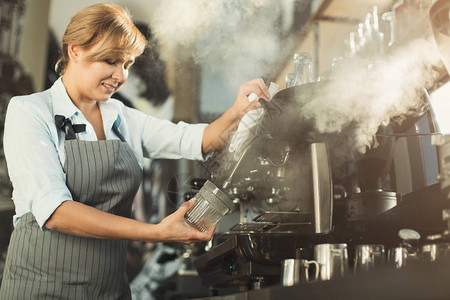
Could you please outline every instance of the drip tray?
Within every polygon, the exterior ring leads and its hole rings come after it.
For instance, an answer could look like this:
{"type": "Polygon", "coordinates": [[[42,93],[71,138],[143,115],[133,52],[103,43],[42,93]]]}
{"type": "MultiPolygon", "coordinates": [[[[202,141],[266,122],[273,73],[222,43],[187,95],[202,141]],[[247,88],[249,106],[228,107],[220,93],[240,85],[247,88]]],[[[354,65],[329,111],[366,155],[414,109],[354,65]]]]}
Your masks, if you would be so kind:
{"type": "Polygon", "coordinates": [[[257,223],[239,223],[233,226],[233,227],[229,229],[234,232],[235,231],[243,232],[252,231],[256,232],[269,230],[277,226],[277,224],[271,223],[267,223],[259,222],[257,223]]]}
{"type": "Polygon", "coordinates": [[[257,223],[239,223],[230,228],[230,232],[241,232],[239,233],[252,232],[293,232],[298,231],[299,227],[305,225],[311,225],[311,222],[293,223],[267,223],[259,222],[257,223]]]}
{"type": "Polygon", "coordinates": [[[294,211],[296,212],[265,212],[259,215],[252,220],[255,222],[245,223],[239,223],[230,228],[230,231],[235,232],[278,232],[297,231],[301,228],[308,225],[312,225],[313,221],[313,217],[312,213],[308,213],[300,212],[294,211]]]}
{"type": "Polygon", "coordinates": [[[299,212],[295,211],[296,212],[265,212],[259,215],[252,220],[256,222],[273,223],[284,223],[290,223],[290,225],[295,224],[311,224],[313,219],[313,214],[308,212],[307,213],[303,212],[299,212]]]}

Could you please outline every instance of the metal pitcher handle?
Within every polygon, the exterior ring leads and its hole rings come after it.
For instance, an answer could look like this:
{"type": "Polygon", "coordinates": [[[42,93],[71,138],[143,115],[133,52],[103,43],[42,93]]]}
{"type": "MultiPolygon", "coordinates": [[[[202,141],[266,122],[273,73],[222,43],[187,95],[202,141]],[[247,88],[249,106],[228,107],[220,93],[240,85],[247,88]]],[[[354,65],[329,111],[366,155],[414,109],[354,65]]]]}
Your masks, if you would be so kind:
{"type": "MultiPolygon", "coordinates": [[[[315,266],[315,272],[313,281],[317,280],[319,277],[319,271],[320,265],[317,261],[313,260],[309,261],[305,261],[304,264],[306,269],[309,270],[309,266],[312,264],[316,265],[315,266]]],[[[309,272],[306,272],[306,281],[309,282],[309,272]]]]}

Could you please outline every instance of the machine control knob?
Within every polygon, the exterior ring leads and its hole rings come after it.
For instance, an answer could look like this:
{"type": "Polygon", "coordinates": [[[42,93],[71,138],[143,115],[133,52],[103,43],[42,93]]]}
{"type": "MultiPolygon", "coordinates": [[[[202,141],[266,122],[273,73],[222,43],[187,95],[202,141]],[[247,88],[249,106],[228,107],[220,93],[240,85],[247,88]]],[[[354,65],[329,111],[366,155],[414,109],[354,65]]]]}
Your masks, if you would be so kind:
{"type": "Polygon", "coordinates": [[[201,189],[205,183],[206,183],[207,179],[195,178],[191,180],[191,186],[195,189],[201,189]]]}
{"type": "Polygon", "coordinates": [[[186,201],[188,201],[196,196],[196,193],[194,192],[186,192],[183,196],[183,200],[186,201]]]}
{"type": "Polygon", "coordinates": [[[239,266],[235,255],[227,255],[229,256],[225,256],[222,262],[222,272],[230,276],[234,276],[238,274],[239,274],[239,266]]]}

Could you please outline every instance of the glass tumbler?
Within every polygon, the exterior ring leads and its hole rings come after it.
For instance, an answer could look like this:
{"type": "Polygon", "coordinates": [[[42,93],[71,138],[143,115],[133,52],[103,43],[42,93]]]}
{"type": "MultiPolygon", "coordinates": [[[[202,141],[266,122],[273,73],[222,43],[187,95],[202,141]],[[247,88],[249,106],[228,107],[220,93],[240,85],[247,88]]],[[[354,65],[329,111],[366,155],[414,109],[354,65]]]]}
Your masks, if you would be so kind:
{"type": "Polygon", "coordinates": [[[188,224],[200,231],[206,232],[222,218],[226,214],[233,209],[234,205],[231,199],[222,191],[218,187],[208,180],[195,196],[196,201],[194,207],[189,210],[185,215],[185,219],[188,224]]]}

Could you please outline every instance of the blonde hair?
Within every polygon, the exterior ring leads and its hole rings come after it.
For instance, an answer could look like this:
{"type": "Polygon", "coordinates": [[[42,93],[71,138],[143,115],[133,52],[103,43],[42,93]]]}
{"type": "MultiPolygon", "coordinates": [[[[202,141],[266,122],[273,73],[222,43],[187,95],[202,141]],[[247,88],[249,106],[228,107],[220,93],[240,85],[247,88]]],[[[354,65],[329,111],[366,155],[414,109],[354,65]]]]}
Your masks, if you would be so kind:
{"type": "Polygon", "coordinates": [[[124,60],[128,54],[137,57],[144,51],[147,42],[144,36],[134,24],[128,11],[120,6],[112,4],[94,4],[83,9],[74,16],[67,27],[62,40],[62,54],[55,66],[55,70],[58,74],[63,75],[66,69],[69,60],[68,51],[68,45],[71,44],[81,46],[85,51],[100,43],[98,50],[91,54],[87,59],[91,61],[111,60],[113,61],[124,60]]]}

